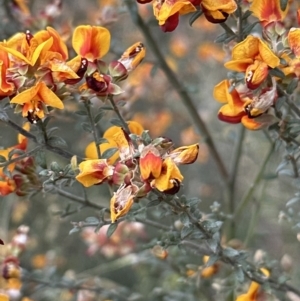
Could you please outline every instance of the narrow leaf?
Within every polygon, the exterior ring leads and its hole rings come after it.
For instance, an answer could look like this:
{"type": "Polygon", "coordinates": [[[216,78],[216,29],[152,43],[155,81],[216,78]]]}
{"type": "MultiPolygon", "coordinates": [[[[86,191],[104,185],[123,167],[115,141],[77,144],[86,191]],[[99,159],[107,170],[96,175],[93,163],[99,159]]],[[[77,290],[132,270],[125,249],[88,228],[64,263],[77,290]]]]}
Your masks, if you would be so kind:
{"type": "Polygon", "coordinates": [[[110,224],[110,225],[107,231],[106,235],[108,238],[111,237],[112,234],[114,233],[118,226],[118,223],[114,223],[110,224]]]}
{"type": "Polygon", "coordinates": [[[107,159],[113,156],[118,150],[118,148],[109,148],[111,149],[107,149],[106,152],[105,150],[101,156],[102,159],[107,159]]]}

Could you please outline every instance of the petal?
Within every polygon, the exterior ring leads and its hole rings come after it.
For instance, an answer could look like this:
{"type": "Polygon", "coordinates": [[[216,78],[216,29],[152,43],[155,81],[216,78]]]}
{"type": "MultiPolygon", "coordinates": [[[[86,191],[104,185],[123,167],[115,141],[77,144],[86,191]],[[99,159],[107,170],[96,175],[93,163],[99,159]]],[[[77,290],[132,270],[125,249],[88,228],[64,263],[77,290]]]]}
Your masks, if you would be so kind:
{"type": "Polygon", "coordinates": [[[40,82],[37,84],[38,88],[38,96],[40,97],[41,101],[45,103],[45,104],[56,108],[63,109],[64,107],[64,106],[61,100],[52,90],[48,88],[44,82],[40,82]]]}
{"type": "Polygon", "coordinates": [[[161,174],[156,180],[155,178],[154,184],[155,188],[162,192],[165,191],[172,189],[174,186],[174,181],[172,180],[176,180],[180,182],[183,180],[183,177],[175,163],[173,162],[171,158],[166,158],[163,163],[163,166],[161,174]]]}
{"type": "Polygon", "coordinates": [[[280,65],[280,60],[267,45],[266,43],[259,39],[259,53],[261,58],[266,64],[272,68],[274,68],[280,65]]]}
{"type": "Polygon", "coordinates": [[[108,52],[110,45],[110,32],[106,28],[98,26],[83,25],[75,28],[72,40],[72,44],[74,49],[77,54],[90,60],[98,59],[104,56],[108,52]]]}
{"type": "Polygon", "coordinates": [[[209,11],[220,11],[230,14],[236,11],[237,7],[237,5],[235,1],[233,0],[202,0],[201,5],[206,9],[209,11]]]}
{"type": "Polygon", "coordinates": [[[196,11],[196,9],[193,4],[189,1],[183,0],[172,1],[170,0],[166,0],[162,5],[158,2],[154,1],[153,4],[154,14],[156,18],[159,22],[159,25],[163,25],[166,21],[168,18],[177,13],[181,14],[181,15],[196,11]]]}
{"type": "Polygon", "coordinates": [[[259,38],[249,35],[246,39],[234,46],[232,50],[232,59],[235,60],[242,60],[248,58],[255,58],[255,57],[259,52],[259,38]]]}
{"type": "Polygon", "coordinates": [[[39,87],[37,86],[39,85],[36,85],[16,95],[10,102],[13,103],[17,104],[21,104],[21,105],[26,103],[29,102],[37,95],[39,87]]]}
{"type": "Polygon", "coordinates": [[[261,61],[255,60],[254,64],[249,65],[249,66],[246,71],[245,78],[246,83],[248,88],[251,89],[255,89],[257,88],[264,82],[268,75],[268,66],[266,63],[261,61]]]}
{"type": "Polygon", "coordinates": [[[249,58],[245,58],[245,59],[232,60],[225,63],[224,66],[228,69],[233,70],[239,72],[245,72],[248,66],[253,63],[253,59],[249,58]]]}
{"type": "MultiPolygon", "coordinates": [[[[86,158],[91,159],[98,159],[98,156],[95,142],[91,142],[86,148],[85,150],[85,154],[86,158]]],[[[106,138],[108,141],[109,142],[100,144],[100,151],[102,155],[106,150],[113,148],[116,148],[117,146],[116,142],[112,139],[106,138]]],[[[119,151],[118,151],[115,153],[109,158],[107,160],[109,164],[114,164],[117,160],[119,157],[119,151]]]]}
{"type": "Polygon", "coordinates": [[[157,178],[160,176],[162,167],[162,162],[163,164],[159,151],[152,145],[148,145],[142,150],[139,162],[140,168],[141,176],[143,180],[146,180],[150,178],[157,178]]]}
{"type": "Polygon", "coordinates": [[[288,42],[290,47],[292,51],[295,55],[296,57],[300,57],[300,28],[291,28],[288,34],[288,42]]]}
{"type": "Polygon", "coordinates": [[[228,80],[224,80],[222,81],[214,87],[213,93],[213,97],[218,101],[222,103],[227,103],[228,101],[228,94],[227,90],[229,89],[229,82],[228,80]]]}
{"type": "Polygon", "coordinates": [[[247,129],[252,130],[257,130],[261,129],[264,125],[264,124],[257,122],[256,118],[249,118],[248,116],[244,116],[241,121],[241,122],[247,129]]]}
{"type": "Polygon", "coordinates": [[[84,161],[79,164],[80,173],[76,176],[76,180],[78,181],[86,187],[89,187],[95,184],[97,184],[102,183],[105,179],[113,174],[113,167],[109,165],[106,159],[98,159],[94,160],[90,160],[84,161]]]}
{"type": "Polygon", "coordinates": [[[252,11],[254,16],[255,16],[261,21],[266,21],[267,24],[271,22],[278,21],[282,21],[286,16],[288,11],[289,5],[289,3],[287,6],[285,10],[286,11],[282,11],[280,5],[280,0],[253,0],[252,4],[250,8],[250,11],[252,11]]]}

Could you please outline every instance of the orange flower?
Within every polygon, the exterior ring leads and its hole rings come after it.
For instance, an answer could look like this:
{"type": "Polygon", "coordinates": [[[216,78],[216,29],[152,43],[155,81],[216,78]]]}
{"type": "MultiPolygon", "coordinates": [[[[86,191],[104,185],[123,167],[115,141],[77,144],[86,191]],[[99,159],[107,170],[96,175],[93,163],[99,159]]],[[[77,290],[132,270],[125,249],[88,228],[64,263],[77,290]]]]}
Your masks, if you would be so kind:
{"type": "Polygon", "coordinates": [[[281,9],[280,0],[253,0],[252,4],[250,8],[250,11],[252,11],[254,16],[256,16],[261,22],[264,27],[268,24],[272,22],[274,22],[283,21],[287,14],[289,8],[289,4],[287,1],[287,5],[285,10],[284,11],[281,9]]]}
{"type": "MultiPolygon", "coordinates": [[[[201,277],[204,278],[208,278],[212,276],[217,273],[219,269],[219,264],[217,263],[215,263],[210,266],[206,267],[203,268],[201,272],[201,277]]],[[[209,256],[203,256],[203,263],[206,264],[208,262],[209,258],[209,256]]]]}
{"type": "Polygon", "coordinates": [[[237,7],[236,1],[232,0],[202,0],[201,2],[201,6],[207,20],[213,23],[216,23],[225,22],[228,16],[236,11],[237,7]]]}
{"type": "Polygon", "coordinates": [[[102,58],[108,51],[110,46],[110,33],[106,28],[98,26],[82,25],[77,27],[76,27],[73,33],[72,44],[74,49],[77,54],[91,61],[102,58]]]}
{"type": "Polygon", "coordinates": [[[111,220],[113,224],[118,218],[127,214],[132,206],[134,201],[134,195],[135,197],[134,190],[135,190],[133,186],[130,186],[132,185],[126,187],[124,186],[125,185],[121,186],[113,196],[110,201],[110,204],[111,220]]]}
{"type": "Polygon", "coordinates": [[[89,187],[96,184],[99,184],[106,180],[111,176],[112,176],[114,170],[113,166],[109,165],[106,159],[96,159],[94,160],[90,160],[84,161],[79,164],[80,173],[76,176],[76,180],[78,181],[86,187],[89,187]]]}
{"type": "Polygon", "coordinates": [[[280,65],[280,60],[264,42],[259,38],[252,36],[248,36],[245,40],[239,43],[233,48],[232,53],[232,60],[226,63],[225,62],[225,67],[231,70],[239,72],[245,72],[245,81],[249,89],[255,89],[267,78],[268,74],[269,68],[274,68],[280,65]]]}
{"type": "Polygon", "coordinates": [[[167,158],[163,161],[162,170],[160,176],[151,182],[151,185],[159,191],[172,194],[177,193],[180,187],[180,184],[184,178],[180,172],[180,171],[176,165],[171,158],[167,158]]]}
{"type": "Polygon", "coordinates": [[[162,167],[162,160],[159,152],[157,148],[156,148],[151,144],[143,148],[140,158],[139,163],[141,175],[144,181],[150,178],[157,178],[160,176],[162,167]]]}
{"type": "Polygon", "coordinates": [[[257,130],[266,125],[262,122],[254,118],[266,112],[274,103],[277,96],[276,91],[276,86],[264,91],[261,95],[255,96],[251,99],[249,98],[241,99],[239,94],[235,88],[229,93],[230,85],[229,80],[225,80],[215,86],[214,91],[214,97],[218,102],[225,103],[220,109],[218,114],[218,118],[223,121],[230,123],[241,123],[247,128],[251,130],[257,130]]]}
{"type": "Polygon", "coordinates": [[[162,1],[158,0],[154,0],[153,5],[154,15],[158,21],[159,25],[162,26],[163,31],[173,31],[177,26],[179,22],[179,15],[183,15],[192,12],[196,11],[196,9],[192,3],[188,0],[164,0],[162,1]]]}
{"type": "Polygon", "coordinates": [[[53,43],[53,37],[50,37],[42,42],[37,40],[28,30],[26,34],[22,33],[18,33],[8,40],[7,42],[0,45],[0,49],[1,49],[11,54],[22,62],[23,62],[31,66],[33,66],[37,63],[40,58],[41,60],[41,53],[45,54],[51,47],[53,43]]]}
{"type": "Polygon", "coordinates": [[[2,49],[0,47],[0,98],[5,97],[11,95],[14,91],[14,85],[10,82],[7,81],[7,76],[6,78],[7,72],[7,68],[11,67],[10,66],[10,61],[8,57],[8,53],[2,49]]]}
{"type": "Polygon", "coordinates": [[[22,107],[22,116],[27,118],[31,123],[35,123],[39,120],[45,117],[45,114],[47,114],[47,105],[56,108],[63,109],[64,107],[62,102],[56,95],[53,91],[48,88],[44,82],[39,82],[34,86],[20,93],[16,96],[9,102],[23,106],[22,107]]]}
{"type": "MultiPolygon", "coordinates": [[[[17,187],[14,177],[12,178],[9,177],[3,173],[3,169],[4,168],[0,167],[0,196],[4,196],[9,194],[15,191],[17,187]]],[[[18,144],[14,146],[10,147],[6,149],[0,150],[0,156],[2,156],[7,160],[11,151],[15,149],[26,150],[27,146],[28,139],[22,135],[18,133],[18,144]]],[[[8,165],[7,169],[11,172],[15,169],[15,163],[13,163],[8,165]]],[[[25,123],[24,127],[22,128],[28,131],[30,127],[30,123],[25,123]]]]}

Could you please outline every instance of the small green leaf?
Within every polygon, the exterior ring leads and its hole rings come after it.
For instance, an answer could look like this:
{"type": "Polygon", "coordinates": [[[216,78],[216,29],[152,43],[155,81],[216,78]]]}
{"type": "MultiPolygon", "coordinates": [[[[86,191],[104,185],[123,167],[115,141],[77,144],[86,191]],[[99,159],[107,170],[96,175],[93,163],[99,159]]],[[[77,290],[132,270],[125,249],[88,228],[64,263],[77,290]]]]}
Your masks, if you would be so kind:
{"type": "Polygon", "coordinates": [[[180,233],[181,237],[181,239],[183,239],[187,237],[193,232],[193,228],[189,226],[183,226],[183,227],[180,233]]]}
{"type": "Polygon", "coordinates": [[[102,118],[103,117],[106,115],[106,112],[102,110],[103,111],[101,111],[94,117],[94,121],[96,125],[102,118]]]}
{"type": "Polygon", "coordinates": [[[299,78],[295,78],[291,80],[286,89],[286,91],[288,94],[292,94],[294,92],[298,85],[299,80],[297,79],[299,78]]]}
{"type": "Polygon", "coordinates": [[[245,278],[243,270],[241,266],[235,266],[235,276],[237,281],[241,283],[243,283],[245,278]]]}
{"type": "Polygon", "coordinates": [[[68,146],[65,140],[62,138],[58,136],[54,136],[50,137],[47,141],[47,145],[48,144],[54,147],[60,147],[64,148],[68,146]]]}
{"type": "Polygon", "coordinates": [[[111,237],[112,234],[114,233],[118,226],[118,223],[111,223],[107,231],[106,235],[108,238],[111,237]]]}
{"type": "Polygon", "coordinates": [[[120,119],[116,118],[114,118],[110,120],[110,123],[116,126],[120,127],[124,127],[124,126],[120,119]]]}
{"type": "Polygon", "coordinates": [[[280,0],[280,7],[282,11],[285,11],[287,7],[288,1],[289,0],[280,0]]]}
{"type": "Polygon", "coordinates": [[[206,262],[205,266],[207,267],[211,266],[217,262],[219,258],[219,256],[214,254],[213,254],[209,256],[209,260],[206,262]]]}
{"type": "Polygon", "coordinates": [[[148,202],[146,206],[147,208],[157,206],[162,203],[161,202],[159,199],[155,199],[157,200],[153,200],[149,202],[148,202]]]}
{"type": "Polygon", "coordinates": [[[92,224],[99,223],[99,222],[98,218],[94,217],[87,217],[85,220],[86,223],[92,224]]]}
{"type": "Polygon", "coordinates": [[[243,14],[242,19],[242,20],[246,20],[248,17],[252,15],[252,11],[248,10],[243,14]]]}
{"type": "Polygon", "coordinates": [[[300,201],[300,197],[295,197],[291,199],[286,203],[286,207],[289,207],[299,202],[300,201]]]}
{"type": "Polygon", "coordinates": [[[249,24],[249,25],[244,28],[243,27],[243,32],[242,32],[244,36],[247,36],[253,29],[256,25],[260,23],[260,21],[256,21],[254,22],[249,24]]]}
{"type": "Polygon", "coordinates": [[[106,150],[101,154],[101,158],[103,159],[107,159],[113,156],[118,150],[118,148],[110,148],[106,150]]]}
{"type": "Polygon", "coordinates": [[[190,224],[190,219],[187,213],[183,212],[179,215],[180,220],[184,226],[189,226],[190,224]]]}
{"type": "Polygon", "coordinates": [[[285,78],[285,74],[280,69],[276,67],[277,68],[270,69],[269,74],[272,76],[278,77],[282,79],[285,78]]]}
{"type": "Polygon", "coordinates": [[[103,106],[99,109],[104,110],[114,110],[112,106],[106,105],[107,106],[103,106]]]}
{"type": "Polygon", "coordinates": [[[6,158],[4,156],[0,155],[0,163],[6,162],[6,158]]]}
{"type": "Polygon", "coordinates": [[[77,111],[74,113],[80,116],[87,116],[87,112],[82,110],[78,110],[80,111],[77,111]]]}
{"type": "Polygon", "coordinates": [[[151,69],[150,74],[151,78],[153,78],[156,74],[159,68],[160,67],[156,64],[154,64],[151,69]]]}
{"type": "Polygon", "coordinates": [[[101,138],[98,140],[98,144],[108,143],[108,140],[105,138],[101,138]]]}
{"type": "Polygon", "coordinates": [[[74,233],[78,232],[81,230],[77,227],[75,227],[69,231],[69,235],[73,234],[74,233]]]}
{"type": "Polygon", "coordinates": [[[214,43],[222,43],[228,38],[230,37],[228,36],[227,32],[226,32],[222,34],[217,37],[214,41],[214,43]]]}
{"type": "Polygon", "coordinates": [[[85,122],[81,124],[82,129],[87,132],[91,133],[92,131],[91,125],[88,123],[85,122]]]}

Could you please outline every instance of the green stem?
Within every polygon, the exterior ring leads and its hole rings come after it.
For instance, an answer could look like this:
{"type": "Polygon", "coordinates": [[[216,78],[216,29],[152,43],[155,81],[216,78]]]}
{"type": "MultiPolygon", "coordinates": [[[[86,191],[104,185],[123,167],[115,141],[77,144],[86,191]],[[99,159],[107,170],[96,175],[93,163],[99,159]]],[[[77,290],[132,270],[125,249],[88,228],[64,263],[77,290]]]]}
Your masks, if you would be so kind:
{"type": "Polygon", "coordinates": [[[95,125],[94,119],[92,115],[91,108],[91,103],[89,101],[85,101],[84,103],[88,116],[92,130],[92,132],[96,148],[97,154],[98,159],[101,159],[101,151],[99,143],[98,133],[97,129],[95,125]]]}
{"type": "Polygon", "coordinates": [[[182,86],[181,82],[177,78],[175,74],[166,62],[160,48],[154,39],[148,27],[137,11],[137,5],[135,2],[126,0],[125,2],[131,15],[132,19],[140,29],[148,43],[151,49],[158,61],[159,65],[165,74],[175,91],[176,90],[197,128],[202,134],[210,150],[210,152],[220,172],[223,181],[227,184],[228,178],[228,173],[223,161],[218,152],[209,131],[204,122],[197,112],[197,109],[188,93],[182,86]]]}
{"type": "Polygon", "coordinates": [[[115,112],[122,124],[124,129],[127,133],[128,134],[130,134],[131,133],[129,127],[127,123],[121,114],[113,98],[114,97],[110,95],[108,98],[115,112]]]}
{"type": "Polygon", "coordinates": [[[275,144],[273,142],[273,144],[268,153],[265,159],[262,164],[260,169],[252,184],[248,190],[244,197],[239,204],[234,213],[233,218],[234,220],[239,217],[241,213],[245,207],[247,205],[253,194],[257,185],[261,179],[267,164],[269,161],[273,153],[275,144]]]}
{"type": "Polygon", "coordinates": [[[33,149],[32,150],[20,155],[16,155],[18,156],[10,160],[0,163],[0,166],[1,168],[7,166],[11,164],[19,161],[25,158],[29,157],[33,155],[37,152],[43,148],[40,144],[33,149]]]}
{"type": "MultiPolygon", "coordinates": [[[[237,137],[237,142],[236,147],[234,153],[231,172],[229,183],[229,204],[228,208],[229,214],[233,214],[235,210],[235,193],[236,183],[237,173],[241,158],[242,154],[242,150],[245,134],[246,131],[244,126],[240,126],[237,137]]],[[[230,222],[228,231],[227,236],[228,236],[228,240],[235,237],[235,221],[233,218],[230,222]]]]}

